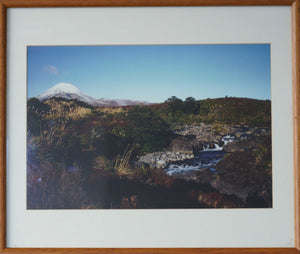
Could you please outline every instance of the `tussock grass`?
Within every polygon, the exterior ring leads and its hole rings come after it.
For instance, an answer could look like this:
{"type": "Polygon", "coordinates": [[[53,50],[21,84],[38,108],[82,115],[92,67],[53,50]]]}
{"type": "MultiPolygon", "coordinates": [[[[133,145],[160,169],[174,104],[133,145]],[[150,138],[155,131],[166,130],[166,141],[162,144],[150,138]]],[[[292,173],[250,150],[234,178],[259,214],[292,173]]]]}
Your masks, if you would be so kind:
{"type": "Polygon", "coordinates": [[[128,111],[129,110],[123,107],[98,107],[96,110],[103,113],[110,114],[114,114],[112,115],[117,114],[124,113],[128,111]]]}
{"type": "Polygon", "coordinates": [[[76,105],[75,102],[71,101],[57,101],[52,100],[44,102],[50,106],[50,109],[48,117],[50,119],[64,118],[68,118],[74,120],[82,119],[83,118],[87,116],[92,114],[92,109],[90,108],[85,107],[76,105]]]}
{"type": "Polygon", "coordinates": [[[137,146],[138,145],[133,145],[132,147],[128,146],[127,147],[124,152],[122,156],[117,156],[116,161],[115,159],[114,169],[117,174],[121,176],[122,175],[129,175],[133,173],[131,169],[130,168],[129,161],[132,154],[132,153],[137,146]]]}

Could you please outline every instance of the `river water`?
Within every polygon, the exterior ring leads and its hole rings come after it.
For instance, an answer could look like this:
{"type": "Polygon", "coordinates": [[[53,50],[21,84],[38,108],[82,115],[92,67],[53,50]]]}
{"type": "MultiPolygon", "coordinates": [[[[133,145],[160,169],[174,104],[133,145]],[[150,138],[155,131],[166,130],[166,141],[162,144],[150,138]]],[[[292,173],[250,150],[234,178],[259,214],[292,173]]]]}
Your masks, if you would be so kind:
{"type": "Polygon", "coordinates": [[[215,144],[215,148],[209,149],[210,148],[206,148],[203,150],[199,151],[199,153],[192,159],[186,160],[183,162],[173,163],[168,165],[165,169],[168,175],[184,174],[188,173],[192,171],[196,171],[200,170],[204,168],[210,168],[210,170],[216,173],[217,173],[215,168],[214,168],[218,161],[219,161],[224,157],[225,153],[223,150],[224,145],[225,145],[230,142],[234,141],[234,137],[228,135],[221,138],[224,144],[222,147],[217,144],[215,144]]]}

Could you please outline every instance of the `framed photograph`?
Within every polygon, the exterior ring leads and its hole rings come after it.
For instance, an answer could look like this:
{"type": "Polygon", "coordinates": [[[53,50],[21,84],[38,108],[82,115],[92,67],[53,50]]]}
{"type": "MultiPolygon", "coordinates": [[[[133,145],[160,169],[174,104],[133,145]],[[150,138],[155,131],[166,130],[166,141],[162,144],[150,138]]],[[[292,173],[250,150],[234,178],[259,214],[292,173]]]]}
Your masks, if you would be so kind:
{"type": "Polygon", "coordinates": [[[139,1],[54,1],[1,1],[1,41],[1,112],[0,201],[1,205],[0,236],[1,252],[26,253],[289,253],[299,253],[299,72],[299,44],[300,0],[256,1],[139,1]]]}

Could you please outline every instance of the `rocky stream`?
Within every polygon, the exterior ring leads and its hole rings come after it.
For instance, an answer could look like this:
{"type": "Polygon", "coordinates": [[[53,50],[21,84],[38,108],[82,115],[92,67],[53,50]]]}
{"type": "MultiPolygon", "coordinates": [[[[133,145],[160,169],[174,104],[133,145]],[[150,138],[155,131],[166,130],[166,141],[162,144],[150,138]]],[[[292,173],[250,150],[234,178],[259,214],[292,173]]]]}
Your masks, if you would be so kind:
{"type": "MultiPolygon", "coordinates": [[[[232,180],[233,178],[227,177],[219,178],[219,170],[226,168],[228,163],[232,166],[233,162],[226,160],[221,160],[227,155],[234,154],[243,155],[243,153],[250,153],[258,148],[258,144],[257,139],[271,136],[271,128],[266,128],[239,126],[230,126],[222,125],[222,131],[216,132],[212,125],[204,124],[195,126],[189,125],[175,131],[176,136],[166,150],[160,152],[150,153],[140,157],[136,163],[137,166],[145,165],[151,168],[163,169],[168,175],[183,179],[190,181],[205,183],[209,184],[222,193],[230,195],[233,194],[241,198],[246,198],[252,192],[256,191],[259,187],[255,184],[242,184],[232,180]]],[[[238,158],[238,162],[235,166],[240,168],[239,163],[242,159],[238,158]]],[[[249,159],[246,157],[246,161],[249,159]]]]}

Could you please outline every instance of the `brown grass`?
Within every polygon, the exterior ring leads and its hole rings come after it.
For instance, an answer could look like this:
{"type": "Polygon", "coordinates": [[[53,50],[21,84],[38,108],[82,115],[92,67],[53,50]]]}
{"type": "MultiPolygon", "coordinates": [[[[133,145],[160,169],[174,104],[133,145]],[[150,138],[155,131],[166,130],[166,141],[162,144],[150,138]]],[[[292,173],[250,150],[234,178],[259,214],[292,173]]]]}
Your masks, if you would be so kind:
{"type": "Polygon", "coordinates": [[[129,175],[133,173],[131,169],[130,168],[129,161],[132,154],[132,153],[136,147],[136,145],[133,145],[130,149],[128,145],[124,152],[122,156],[123,157],[118,156],[115,161],[114,168],[115,172],[119,175],[129,175]]]}
{"type": "Polygon", "coordinates": [[[76,105],[74,102],[70,101],[59,101],[52,100],[44,102],[49,105],[51,109],[49,113],[47,118],[50,119],[64,118],[68,118],[73,120],[77,120],[85,117],[88,115],[92,114],[92,110],[89,108],[84,107],[76,105]]]}
{"type": "Polygon", "coordinates": [[[96,110],[96,111],[101,112],[107,114],[117,114],[129,112],[127,111],[129,110],[123,107],[98,107],[96,110]]]}

